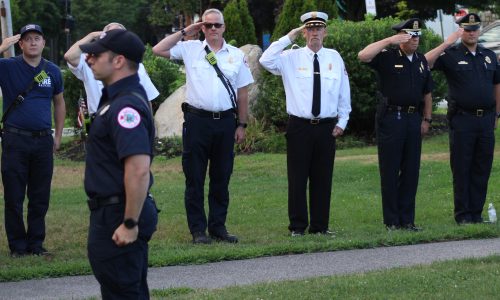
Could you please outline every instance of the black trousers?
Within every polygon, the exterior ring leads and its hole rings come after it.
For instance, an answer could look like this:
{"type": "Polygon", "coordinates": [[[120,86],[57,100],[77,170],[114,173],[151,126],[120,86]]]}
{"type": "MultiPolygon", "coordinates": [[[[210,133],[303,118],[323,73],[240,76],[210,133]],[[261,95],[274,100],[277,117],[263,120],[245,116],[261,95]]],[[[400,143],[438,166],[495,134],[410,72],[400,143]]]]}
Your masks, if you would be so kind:
{"type": "Polygon", "coordinates": [[[482,118],[465,113],[457,114],[451,119],[449,136],[450,154],[450,163],[453,176],[454,206],[454,213],[456,222],[482,222],[481,215],[486,198],[488,182],[492,167],[495,141],[494,131],[495,115],[493,112],[488,112],[482,118]]]}
{"type": "Polygon", "coordinates": [[[234,137],[236,126],[235,117],[228,117],[217,119],[197,115],[186,111],[184,117],[185,121],[183,125],[183,145],[182,164],[185,177],[185,205],[190,233],[199,232],[205,232],[208,226],[209,233],[223,233],[226,229],[225,224],[229,202],[229,194],[228,187],[233,168],[234,156],[234,137]],[[208,224],[204,206],[204,184],[208,166],[210,179],[208,197],[209,212],[208,217],[208,224]]]}
{"type": "Polygon", "coordinates": [[[414,224],[415,214],[415,198],[418,184],[421,152],[421,116],[417,113],[406,113],[386,112],[384,116],[377,119],[377,136],[379,167],[381,183],[383,214],[384,224],[389,226],[393,225],[398,226],[410,224],[414,224]]]}
{"type": "Polygon", "coordinates": [[[94,274],[100,285],[102,298],[107,299],[149,299],[149,291],[147,281],[148,259],[148,242],[156,229],[158,219],[156,206],[152,199],[148,196],[144,203],[139,220],[139,235],[137,240],[133,243],[123,247],[118,247],[111,238],[113,234],[123,221],[125,203],[104,206],[91,211],[90,218],[88,242],[88,258],[94,274]]]}
{"type": "Polygon", "coordinates": [[[335,122],[319,124],[312,124],[292,118],[290,118],[288,124],[286,135],[287,145],[288,202],[289,226],[289,231],[304,231],[309,225],[309,232],[319,232],[328,229],[333,172],[336,140],[332,134],[335,122]],[[307,196],[306,192],[309,180],[309,206],[310,224],[308,218],[307,196]]]}
{"type": "Polygon", "coordinates": [[[2,147],[1,170],[4,189],[5,211],[5,228],[10,250],[20,252],[35,250],[43,245],[45,238],[45,217],[49,207],[50,191],[53,169],[53,137],[49,135],[41,137],[32,137],[8,132],[4,132],[2,139],[2,147]],[[23,215],[23,204],[26,194],[28,198],[27,227],[25,227],[23,215]]]}

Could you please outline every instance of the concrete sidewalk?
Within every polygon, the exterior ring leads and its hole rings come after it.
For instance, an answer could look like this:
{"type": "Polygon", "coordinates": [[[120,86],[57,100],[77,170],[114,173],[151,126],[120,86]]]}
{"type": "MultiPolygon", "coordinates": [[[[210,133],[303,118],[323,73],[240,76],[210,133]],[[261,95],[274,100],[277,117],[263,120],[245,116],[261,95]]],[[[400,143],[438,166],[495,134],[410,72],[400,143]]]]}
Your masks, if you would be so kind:
{"type": "MultiPolygon", "coordinates": [[[[150,289],[161,289],[177,287],[208,288],[218,288],[236,285],[246,285],[254,283],[298,279],[328,275],[346,274],[422,264],[428,264],[438,261],[476,257],[482,257],[496,254],[500,254],[500,238],[491,239],[458,241],[367,249],[268,257],[235,261],[229,261],[199,265],[175,266],[149,269],[148,280],[150,289]]],[[[99,287],[93,276],[73,276],[69,277],[0,283],[0,299],[78,299],[99,296],[99,287]]]]}

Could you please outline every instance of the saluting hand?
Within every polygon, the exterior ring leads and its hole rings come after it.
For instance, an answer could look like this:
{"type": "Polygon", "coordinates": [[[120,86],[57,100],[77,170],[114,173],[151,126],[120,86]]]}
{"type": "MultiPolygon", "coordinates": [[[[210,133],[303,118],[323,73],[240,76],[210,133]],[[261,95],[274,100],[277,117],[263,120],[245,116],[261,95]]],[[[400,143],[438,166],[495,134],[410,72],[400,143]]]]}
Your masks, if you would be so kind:
{"type": "Polygon", "coordinates": [[[305,27],[305,25],[303,25],[297,28],[293,29],[287,34],[290,40],[293,42],[296,38],[301,31],[302,33],[302,29],[306,28],[305,27]]]}
{"type": "Polygon", "coordinates": [[[449,46],[453,45],[458,39],[462,37],[464,30],[463,28],[459,28],[459,29],[448,36],[445,43],[449,46]]]}
{"type": "Polygon", "coordinates": [[[206,22],[197,22],[199,23],[194,23],[185,28],[184,30],[186,34],[186,35],[191,36],[196,34],[199,33],[202,27],[206,22]]]}
{"type": "Polygon", "coordinates": [[[136,241],[138,236],[138,226],[133,227],[135,228],[130,229],[126,228],[124,224],[121,224],[115,231],[112,237],[113,242],[114,241],[117,246],[122,247],[132,243],[136,241]]]}
{"type": "Polygon", "coordinates": [[[21,35],[19,34],[13,36],[5,38],[0,46],[0,52],[3,52],[7,50],[13,45],[17,43],[20,39],[21,35]]]}
{"type": "Polygon", "coordinates": [[[411,35],[409,34],[398,34],[391,36],[389,39],[390,44],[395,45],[397,45],[408,42],[411,39],[411,35]]]}

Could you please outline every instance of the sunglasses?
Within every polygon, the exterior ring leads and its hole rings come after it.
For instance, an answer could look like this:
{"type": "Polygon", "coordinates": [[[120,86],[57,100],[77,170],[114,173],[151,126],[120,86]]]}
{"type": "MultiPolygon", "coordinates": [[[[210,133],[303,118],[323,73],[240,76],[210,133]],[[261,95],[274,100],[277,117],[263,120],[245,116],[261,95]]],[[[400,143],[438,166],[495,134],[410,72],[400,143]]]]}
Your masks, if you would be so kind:
{"type": "Polygon", "coordinates": [[[205,23],[203,26],[208,29],[212,29],[214,27],[217,29],[221,28],[224,24],[218,23],[205,23]]]}
{"type": "Polygon", "coordinates": [[[422,33],[421,31],[408,31],[410,30],[404,32],[408,34],[412,37],[419,37],[423,34],[422,33]]]}

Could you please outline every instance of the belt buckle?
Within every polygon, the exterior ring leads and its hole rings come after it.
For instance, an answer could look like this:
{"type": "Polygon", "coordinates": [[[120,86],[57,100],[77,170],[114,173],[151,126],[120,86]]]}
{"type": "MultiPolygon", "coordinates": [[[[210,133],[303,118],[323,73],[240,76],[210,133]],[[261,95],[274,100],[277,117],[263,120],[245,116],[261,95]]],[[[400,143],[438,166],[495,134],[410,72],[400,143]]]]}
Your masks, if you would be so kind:
{"type": "Polygon", "coordinates": [[[310,120],[310,124],[315,125],[319,124],[320,122],[320,118],[314,118],[310,120]]]}
{"type": "Polygon", "coordinates": [[[479,117],[483,117],[484,113],[484,110],[482,109],[477,109],[476,112],[476,116],[479,117]]]}
{"type": "Polygon", "coordinates": [[[409,106],[408,109],[408,111],[406,112],[410,113],[414,113],[415,111],[415,106],[409,106]]]}
{"type": "Polygon", "coordinates": [[[212,118],[216,120],[219,120],[221,117],[221,113],[219,112],[212,112],[212,118]]]}

